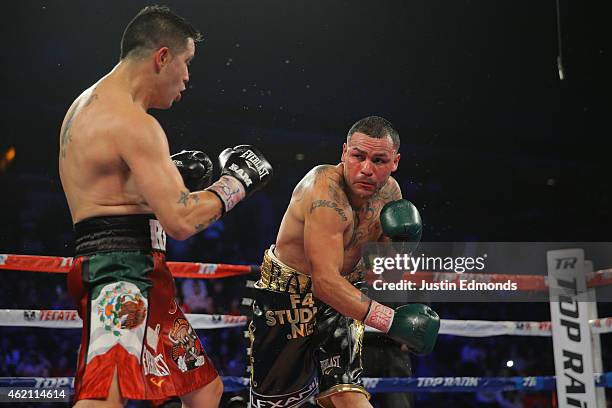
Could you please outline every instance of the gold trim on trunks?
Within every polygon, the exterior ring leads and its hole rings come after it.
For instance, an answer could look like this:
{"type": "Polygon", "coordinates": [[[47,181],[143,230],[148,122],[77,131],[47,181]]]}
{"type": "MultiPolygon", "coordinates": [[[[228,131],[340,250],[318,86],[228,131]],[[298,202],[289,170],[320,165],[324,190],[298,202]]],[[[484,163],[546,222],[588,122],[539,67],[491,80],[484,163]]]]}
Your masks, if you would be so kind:
{"type": "MultiPolygon", "coordinates": [[[[274,245],[264,252],[264,257],[260,269],[261,277],[255,285],[257,288],[289,293],[295,293],[302,294],[306,292],[310,292],[312,286],[311,277],[285,264],[276,257],[274,253],[274,245]]],[[[353,283],[363,279],[365,269],[362,259],[356,266],[352,272],[344,276],[349,282],[353,283]]]]}
{"type": "Polygon", "coordinates": [[[330,397],[336,394],[346,392],[356,392],[365,395],[368,400],[370,399],[370,395],[362,386],[354,384],[338,384],[319,394],[315,399],[318,405],[324,408],[333,408],[335,407],[330,397]]]}
{"type": "Polygon", "coordinates": [[[311,291],[311,280],[310,276],[304,274],[288,266],[278,259],[273,253],[274,245],[271,248],[265,251],[261,267],[260,266],[261,277],[255,285],[257,288],[289,293],[304,293],[311,291]]]}

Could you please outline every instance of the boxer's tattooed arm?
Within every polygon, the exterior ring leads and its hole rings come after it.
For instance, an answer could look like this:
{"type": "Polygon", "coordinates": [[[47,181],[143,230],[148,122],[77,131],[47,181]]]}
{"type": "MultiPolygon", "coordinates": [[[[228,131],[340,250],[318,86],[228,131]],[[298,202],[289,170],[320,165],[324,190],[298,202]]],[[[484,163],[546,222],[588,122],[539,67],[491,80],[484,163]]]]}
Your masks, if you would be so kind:
{"type": "Polygon", "coordinates": [[[340,184],[334,181],[330,181],[328,189],[328,193],[330,198],[334,201],[345,207],[350,207],[348,199],[345,193],[340,184]]]}
{"type": "Polygon", "coordinates": [[[187,206],[188,206],[190,198],[194,203],[194,205],[199,203],[200,199],[200,197],[196,194],[191,194],[191,193],[187,191],[185,192],[181,192],[177,203],[182,204],[186,207],[187,206]]]}
{"type": "Polygon", "coordinates": [[[216,214],[204,224],[202,224],[202,223],[195,226],[196,233],[197,232],[199,232],[203,230],[208,226],[212,225],[215,222],[220,218],[220,214],[216,214]]]}
{"type": "Polygon", "coordinates": [[[345,213],[344,209],[340,208],[336,202],[334,202],[326,200],[315,200],[312,204],[310,209],[310,213],[312,213],[316,208],[320,208],[324,207],[326,208],[330,208],[337,212],[342,219],[342,220],[347,222],[348,218],[345,213]]]}
{"type": "Polygon", "coordinates": [[[215,222],[220,219],[221,215],[222,214],[216,214],[209,220],[209,224],[213,224],[215,222]]]}
{"type": "Polygon", "coordinates": [[[335,171],[333,167],[327,166],[319,166],[315,171],[315,178],[314,183],[324,183],[327,187],[328,195],[331,201],[338,203],[340,207],[346,208],[350,206],[344,187],[344,182],[340,175],[335,171]]]}
{"type": "Polygon", "coordinates": [[[305,193],[304,189],[303,182],[300,182],[296,187],[293,192],[292,199],[297,202],[302,201],[304,197],[305,193]]]}
{"type": "Polygon", "coordinates": [[[343,222],[349,221],[349,214],[346,212],[350,210],[350,205],[342,186],[341,175],[338,174],[334,166],[322,165],[315,168],[308,180],[309,185],[305,188],[311,188],[323,196],[319,199],[311,200],[309,211],[311,215],[316,208],[328,208],[332,209],[339,215],[343,222]]]}
{"type": "Polygon", "coordinates": [[[177,203],[179,204],[183,204],[186,208],[189,197],[189,192],[187,191],[185,192],[181,192],[177,203]]]}

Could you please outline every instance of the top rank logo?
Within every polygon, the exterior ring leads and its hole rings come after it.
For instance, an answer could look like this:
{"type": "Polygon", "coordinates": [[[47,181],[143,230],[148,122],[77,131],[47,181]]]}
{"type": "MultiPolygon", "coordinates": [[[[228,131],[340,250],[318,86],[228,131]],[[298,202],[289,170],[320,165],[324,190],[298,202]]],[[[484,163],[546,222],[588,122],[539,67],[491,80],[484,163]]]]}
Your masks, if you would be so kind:
{"type": "Polygon", "coordinates": [[[217,264],[203,263],[198,263],[198,274],[200,274],[211,275],[215,273],[217,269],[217,264]]]}
{"type": "Polygon", "coordinates": [[[74,259],[75,258],[69,257],[61,257],[61,260],[60,267],[64,268],[65,267],[70,267],[73,265],[74,259]]]}
{"type": "Polygon", "coordinates": [[[578,260],[578,258],[574,257],[563,257],[561,258],[556,258],[555,268],[559,270],[560,269],[572,269],[576,268],[576,264],[578,260]]]}

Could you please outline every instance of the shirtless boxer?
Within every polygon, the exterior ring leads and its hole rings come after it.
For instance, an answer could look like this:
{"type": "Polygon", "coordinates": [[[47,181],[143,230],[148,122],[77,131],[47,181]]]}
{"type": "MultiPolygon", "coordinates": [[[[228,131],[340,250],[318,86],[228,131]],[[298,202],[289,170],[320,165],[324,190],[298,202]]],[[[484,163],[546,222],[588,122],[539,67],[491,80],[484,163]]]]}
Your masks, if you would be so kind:
{"type": "Polygon", "coordinates": [[[200,35],[192,26],[165,7],[145,7],[127,26],[122,39],[120,61],[114,69],[76,99],[66,114],[60,133],[59,173],[75,227],[76,256],[68,277],[69,289],[84,322],[75,383],[75,400],[78,407],[123,406],[126,399],[160,399],[179,394],[185,407],[217,407],[223,388],[222,383],[193,329],[176,304],[174,282],[165,262],[165,232],[181,241],[204,229],[246,197],[266,184],[273,170],[263,156],[253,147],[243,145],[227,149],[220,154],[221,178],[204,190],[210,183],[212,164],[203,152],[183,152],[171,158],[167,139],[161,125],[146,112],[152,108],[167,109],[180,100],[189,79],[188,65],[193,58],[200,35]]]}
{"type": "Polygon", "coordinates": [[[405,343],[414,353],[425,354],[433,350],[439,327],[439,316],[427,306],[416,304],[405,305],[394,310],[369,299],[359,291],[359,281],[363,279],[362,245],[374,241],[419,241],[421,233],[421,222],[416,208],[402,197],[398,183],[389,175],[397,169],[399,161],[399,135],[389,122],[379,117],[367,117],[357,122],[350,130],[343,148],[341,164],[316,166],[297,185],[282,221],[275,244],[265,252],[261,270],[261,278],[256,284],[253,320],[250,326],[251,348],[251,404],[253,408],[298,407],[313,395],[321,407],[370,407],[368,394],[361,384],[361,349],[364,324],[376,328],[405,343]]]}

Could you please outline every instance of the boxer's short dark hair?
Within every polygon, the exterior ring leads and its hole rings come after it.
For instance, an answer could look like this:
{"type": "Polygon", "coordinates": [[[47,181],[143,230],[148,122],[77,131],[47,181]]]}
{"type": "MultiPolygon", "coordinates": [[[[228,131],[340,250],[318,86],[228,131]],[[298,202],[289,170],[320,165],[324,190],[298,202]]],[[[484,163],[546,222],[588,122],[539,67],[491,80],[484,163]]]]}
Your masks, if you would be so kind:
{"type": "Polygon", "coordinates": [[[201,41],[202,37],[201,33],[194,28],[191,24],[181,17],[172,12],[168,7],[162,6],[147,6],[140,11],[130,22],[127,26],[122,37],[120,59],[157,49],[165,46],[176,52],[181,52],[186,48],[188,38],[192,38],[196,42],[201,41]]]}
{"type": "Polygon", "coordinates": [[[393,145],[396,150],[399,150],[400,144],[400,139],[399,134],[390,122],[383,118],[378,116],[369,116],[362,119],[355,123],[350,129],[347,136],[347,142],[350,140],[352,135],[357,132],[365,134],[373,138],[377,138],[381,139],[387,137],[391,138],[393,145]]]}

